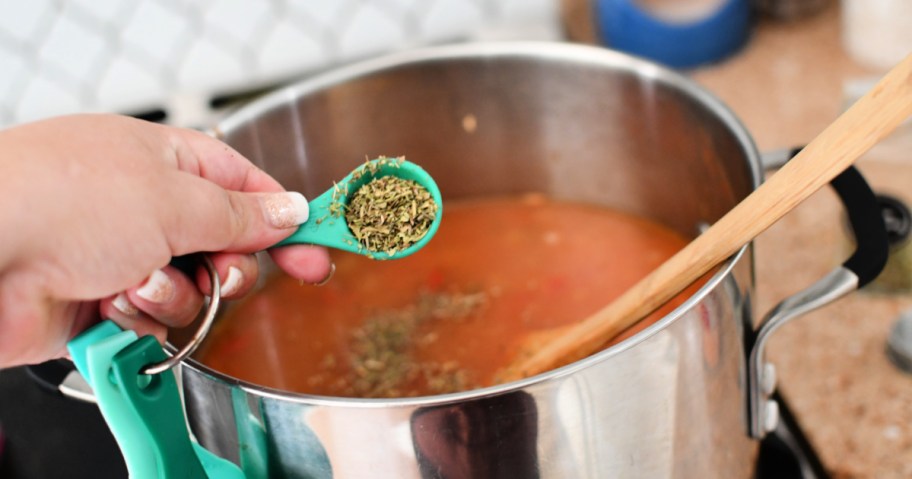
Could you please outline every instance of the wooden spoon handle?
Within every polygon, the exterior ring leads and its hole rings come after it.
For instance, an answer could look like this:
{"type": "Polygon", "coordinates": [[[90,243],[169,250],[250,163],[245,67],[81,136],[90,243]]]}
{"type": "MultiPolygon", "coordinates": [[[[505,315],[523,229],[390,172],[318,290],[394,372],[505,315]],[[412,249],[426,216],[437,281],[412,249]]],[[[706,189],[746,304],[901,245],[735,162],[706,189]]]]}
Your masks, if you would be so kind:
{"type": "Polygon", "coordinates": [[[658,308],[708,271],[729,257],[849,166],[876,143],[891,132],[912,113],[912,54],[885,75],[881,81],[811,142],[778,172],[721,218],[709,229],[610,304],[574,327],[565,330],[531,354],[521,354],[500,378],[508,380],[531,376],[576,360],[595,352],[610,339],[658,308]]]}

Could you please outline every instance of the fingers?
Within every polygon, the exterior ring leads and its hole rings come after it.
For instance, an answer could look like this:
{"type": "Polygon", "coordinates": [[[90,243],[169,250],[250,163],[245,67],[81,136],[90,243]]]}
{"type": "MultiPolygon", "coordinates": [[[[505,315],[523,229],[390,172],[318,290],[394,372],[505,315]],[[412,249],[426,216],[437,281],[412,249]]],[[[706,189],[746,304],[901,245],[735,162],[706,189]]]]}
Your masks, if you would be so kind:
{"type": "MultiPolygon", "coordinates": [[[[198,131],[163,127],[171,149],[170,153],[176,167],[161,200],[170,203],[156,208],[164,214],[159,218],[173,256],[202,251],[219,251],[211,256],[220,277],[222,298],[233,299],[241,297],[254,287],[258,273],[258,265],[251,253],[267,249],[291,234],[310,215],[307,199],[298,193],[286,192],[278,182],[224,143],[198,131]]],[[[202,303],[202,294],[210,294],[210,282],[202,267],[192,281],[169,267],[161,270],[174,283],[174,296],[164,300],[155,295],[155,283],[151,276],[144,291],[141,286],[127,291],[126,298],[144,315],[170,326],[182,326],[192,321],[202,303]]],[[[313,284],[324,282],[332,273],[330,256],[324,247],[294,246],[276,249],[272,254],[279,266],[294,277],[313,284]]]]}
{"type": "MultiPolygon", "coordinates": [[[[101,314],[110,318],[123,327],[128,327],[144,334],[153,334],[163,340],[166,327],[182,328],[188,325],[198,316],[204,303],[203,294],[210,295],[210,280],[204,268],[199,268],[197,278],[191,279],[174,267],[167,266],[154,272],[140,284],[101,302],[101,314]],[[162,323],[157,326],[151,323],[162,323]]],[[[228,300],[239,298],[251,290],[255,284],[258,273],[258,264],[254,256],[237,254],[212,254],[211,258],[219,274],[221,297],[228,300]]]]}
{"type": "Polygon", "coordinates": [[[290,192],[264,193],[249,193],[227,190],[205,179],[183,172],[175,171],[166,183],[167,191],[162,194],[160,200],[163,204],[152,213],[158,215],[158,221],[174,256],[201,251],[215,251],[237,253],[251,253],[266,249],[292,234],[297,226],[305,222],[309,215],[309,206],[302,194],[290,192]]]}
{"type": "MultiPolygon", "coordinates": [[[[222,298],[230,300],[239,298],[247,294],[254,286],[258,277],[259,267],[256,257],[252,255],[240,254],[222,253],[218,254],[211,254],[210,257],[219,275],[220,283],[220,294],[222,298]]],[[[211,284],[209,276],[205,268],[198,268],[196,280],[196,285],[203,294],[211,295],[211,284]]]]}
{"type": "Polygon", "coordinates": [[[120,293],[118,295],[101,300],[99,304],[99,310],[102,317],[110,319],[123,329],[132,329],[141,337],[147,335],[153,335],[160,343],[164,344],[167,333],[167,327],[133,305],[125,293],[120,293]]]}
{"type": "Polygon", "coordinates": [[[198,314],[203,304],[203,298],[191,279],[172,266],[167,266],[155,271],[139,286],[125,291],[131,303],[146,314],[169,327],[183,327],[189,324],[198,314]]]}
{"type": "Polygon", "coordinates": [[[202,295],[190,279],[174,267],[168,266],[154,272],[142,283],[102,302],[101,313],[113,319],[120,324],[145,319],[149,319],[162,324],[162,331],[167,327],[183,327],[189,324],[198,314],[203,304],[202,295]]]}
{"type": "Polygon", "coordinates": [[[327,249],[322,247],[305,245],[294,245],[276,248],[269,250],[271,256],[278,266],[293,277],[310,284],[321,284],[326,282],[335,270],[327,249]]]}
{"type": "Polygon", "coordinates": [[[281,192],[285,189],[274,179],[254,165],[239,153],[224,143],[201,132],[185,129],[169,128],[174,156],[178,169],[188,172],[206,179],[228,190],[247,192],[281,192]]]}
{"type": "MultiPolygon", "coordinates": [[[[165,229],[174,233],[168,239],[175,255],[199,251],[217,251],[233,253],[251,253],[269,248],[289,235],[309,217],[309,207],[305,198],[297,193],[285,192],[279,183],[224,143],[197,131],[181,129],[168,129],[177,167],[183,173],[181,181],[173,183],[177,189],[168,197],[181,198],[181,214],[174,226],[165,229]]],[[[320,283],[329,276],[331,262],[326,249],[311,247],[297,248],[282,248],[272,255],[281,267],[294,277],[310,283],[320,283]]],[[[197,281],[204,291],[208,291],[208,281],[197,281]]],[[[219,267],[220,275],[226,275],[230,270],[219,267]]]]}

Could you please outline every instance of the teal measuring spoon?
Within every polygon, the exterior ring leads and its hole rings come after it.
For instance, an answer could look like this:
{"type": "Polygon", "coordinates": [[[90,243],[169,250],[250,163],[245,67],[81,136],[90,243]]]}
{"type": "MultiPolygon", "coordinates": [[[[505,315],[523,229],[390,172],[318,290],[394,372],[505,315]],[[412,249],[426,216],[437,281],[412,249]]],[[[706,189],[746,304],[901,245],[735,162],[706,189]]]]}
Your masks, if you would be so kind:
{"type": "Polygon", "coordinates": [[[430,175],[418,165],[408,161],[389,158],[380,158],[368,162],[355,169],[333,187],[309,202],[309,218],[291,236],[280,242],[276,246],[295,244],[315,244],[369,256],[375,259],[395,259],[409,256],[424,247],[437,231],[442,215],[443,208],[441,195],[436,183],[430,175]],[[427,190],[437,205],[436,215],[426,234],[417,242],[391,255],[384,252],[368,250],[360,244],[350,230],[343,216],[339,214],[341,206],[347,205],[351,196],[362,186],[374,179],[387,176],[394,176],[402,179],[414,181],[427,190]]]}
{"type": "Polygon", "coordinates": [[[151,361],[160,361],[166,355],[154,337],[148,336],[138,339],[133,331],[123,331],[111,321],[105,321],[84,332],[69,342],[68,348],[78,369],[92,386],[102,413],[121,448],[131,479],[245,479],[245,473],[231,462],[217,456],[190,439],[173,372],[169,370],[152,375],[143,375],[140,371],[151,361]]]}
{"type": "Polygon", "coordinates": [[[150,364],[158,363],[165,358],[165,353],[154,337],[147,335],[129,344],[114,355],[110,368],[118,383],[123,399],[134,414],[132,425],[145,433],[147,440],[145,446],[151,449],[158,469],[157,479],[245,479],[245,474],[236,465],[215,455],[190,439],[183,407],[174,374],[171,370],[153,375],[145,375],[141,372],[150,364]]]}
{"type": "Polygon", "coordinates": [[[120,392],[110,377],[111,360],[116,353],[137,339],[136,333],[131,330],[123,331],[111,321],[105,321],[84,332],[69,342],[68,348],[77,369],[91,386],[101,412],[121,449],[130,478],[157,477],[158,468],[151,448],[145,447],[147,443],[142,431],[134,426],[132,412],[120,396],[120,392]]]}

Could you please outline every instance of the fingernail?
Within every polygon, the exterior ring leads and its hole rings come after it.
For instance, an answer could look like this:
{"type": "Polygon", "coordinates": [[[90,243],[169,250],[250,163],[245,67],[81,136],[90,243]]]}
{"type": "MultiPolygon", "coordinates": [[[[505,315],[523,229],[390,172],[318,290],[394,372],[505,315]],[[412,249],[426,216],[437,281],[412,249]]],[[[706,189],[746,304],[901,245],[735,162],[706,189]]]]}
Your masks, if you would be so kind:
{"type": "Polygon", "coordinates": [[[223,296],[229,296],[238,291],[243,281],[243,273],[237,267],[232,266],[229,267],[227,275],[224,281],[220,286],[220,294],[223,296]]]}
{"type": "Polygon", "coordinates": [[[336,270],[336,267],[334,263],[330,263],[330,269],[326,277],[322,280],[320,282],[314,283],[314,286],[322,286],[326,284],[330,281],[334,274],[336,270]]]}
{"type": "Polygon", "coordinates": [[[309,215],[309,206],[307,200],[301,193],[295,192],[284,192],[265,195],[262,198],[263,204],[266,214],[268,220],[272,226],[283,229],[293,227],[304,223],[307,219],[309,215]]]}
{"type": "Polygon", "coordinates": [[[161,304],[170,301],[173,297],[175,293],[175,286],[173,282],[162,270],[157,270],[152,273],[144,284],[135,292],[138,296],[148,301],[161,304]]]}
{"type": "Polygon", "coordinates": [[[112,305],[119,311],[125,315],[132,317],[137,315],[139,311],[130,301],[125,293],[119,293],[112,301],[112,305]]]}

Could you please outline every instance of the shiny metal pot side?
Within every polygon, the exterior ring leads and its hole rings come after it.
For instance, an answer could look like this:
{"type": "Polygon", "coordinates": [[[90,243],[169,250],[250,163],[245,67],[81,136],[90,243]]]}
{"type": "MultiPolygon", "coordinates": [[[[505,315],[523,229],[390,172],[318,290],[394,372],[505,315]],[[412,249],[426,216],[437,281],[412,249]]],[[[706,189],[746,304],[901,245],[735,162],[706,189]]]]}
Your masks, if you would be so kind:
{"type": "MultiPolygon", "coordinates": [[[[606,205],[662,222],[689,236],[724,213],[760,184],[759,156],[749,134],[725,106],[686,78],[655,65],[603,49],[561,44],[502,43],[438,47],[391,56],[336,70],[266,96],[233,114],[217,127],[217,134],[291,189],[314,196],[368,157],[403,155],[423,165],[437,181],[446,199],[542,191],[554,197],[606,205]]],[[[753,269],[749,246],[733,257],[686,303],[635,337],[575,364],[522,381],[459,394],[410,399],[366,400],[308,396],[273,390],[233,379],[191,360],[181,367],[189,422],[198,440],[212,451],[243,466],[249,477],[389,478],[595,478],[618,477],[749,478],[754,467],[758,443],[748,435],[746,347],[754,322],[751,309],[753,269]]]]}

